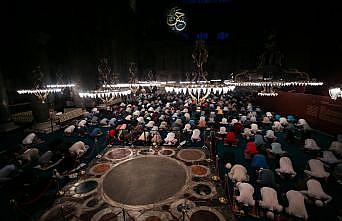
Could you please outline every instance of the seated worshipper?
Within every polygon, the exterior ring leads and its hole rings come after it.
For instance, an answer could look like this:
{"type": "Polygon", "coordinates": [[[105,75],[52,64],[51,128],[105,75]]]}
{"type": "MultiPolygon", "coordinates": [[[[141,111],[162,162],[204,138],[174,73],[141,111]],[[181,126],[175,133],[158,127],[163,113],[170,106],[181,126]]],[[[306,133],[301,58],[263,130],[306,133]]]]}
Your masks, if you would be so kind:
{"type": "Polygon", "coordinates": [[[254,142],[258,148],[260,148],[264,146],[265,144],[265,142],[263,136],[261,134],[257,133],[258,134],[255,134],[254,138],[254,142]]]}
{"type": "Polygon", "coordinates": [[[221,138],[225,135],[227,134],[226,127],[220,127],[219,130],[218,134],[222,136],[221,138]]]}
{"type": "Polygon", "coordinates": [[[108,120],[107,118],[103,118],[100,122],[100,125],[103,126],[107,126],[108,120]]]}
{"type": "Polygon", "coordinates": [[[247,169],[242,165],[238,164],[235,165],[230,169],[231,165],[232,164],[230,164],[228,165],[227,163],[226,168],[231,170],[230,171],[228,174],[228,177],[234,182],[247,182],[249,179],[249,177],[247,173],[247,169]]]}
{"type": "Polygon", "coordinates": [[[268,218],[273,220],[274,218],[274,211],[278,212],[278,213],[282,211],[283,209],[283,207],[279,204],[277,196],[277,192],[273,188],[267,187],[262,187],[260,190],[261,195],[261,199],[259,202],[259,204],[262,208],[267,210],[266,215],[268,218]]]}
{"type": "Polygon", "coordinates": [[[222,119],[220,123],[220,124],[224,125],[228,125],[228,123],[227,118],[222,118],[222,119]]]}
{"type": "Polygon", "coordinates": [[[200,135],[201,133],[199,129],[194,129],[191,137],[192,142],[197,142],[201,141],[200,135]]]}
{"type": "Polygon", "coordinates": [[[307,175],[312,176],[318,178],[322,178],[326,179],[328,178],[330,174],[325,170],[324,165],[320,160],[316,159],[311,159],[308,161],[309,169],[311,170],[304,170],[304,171],[307,175]]]}
{"type": "Polygon", "coordinates": [[[77,126],[78,126],[79,129],[85,127],[87,122],[87,121],[83,119],[83,120],[80,121],[77,126]]]}
{"type": "Polygon", "coordinates": [[[187,125],[186,123],[183,129],[184,132],[192,132],[191,125],[188,123],[187,125]]]}
{"type": "Polygon", "coordinates": [[[97,116],[93,116],[91,120],[91,124],[95,125],[96,124],[98,123],[98,117],[97,116]]]}
{"type": "Polygon", "coordinates": [[[265,139],[271,142],[272,142],[278,138],[274,135],[274,131],[272,130],[267,130],[266,132],[265,139]]]}
{"type": "Polygon", "coordinates": [[[330,146],[329,150],[333,152],[339,156],[342,156],[342,142],[337,141],[333,141],[330,146]]]}
{"type": "Polygon", "coordinates": [[[132,115],[127,115],[125,118],[125,122],[128,123],[130,123],[132,120],[132,115]]]}
{"type": "Polygon", "coordinates": [[[102,135],[102,131],[98,128],[94,128],[90,134],[89,133],[90,137],[94,138],[98,136],[102,135]]]}
{"type": "Polygon", "coordinates": [[[257,132],[261,132],[260,131],[257,124],[253,123],[251,125],[251,129],[254,134],[256,134],[257,132]]]}
{"type": "Polygon", "coordinates": [[[265,186],[274,188],[278,187],[278,186],[275,181],[275,177],[273,171],[269,169],[261,169],[257,171],[257,173],[258,177],[256,181],[258,185],[258,186],[262,187],[266,187],[265,186]]]}
{"type": "Polygon", "coordinates": [[[255,154],[252,159],[251,166],[254,169],[269,168],[266,160],[265,156],[261,154],[255,154]]]}
{"type": "Polygon", "coordinates": [[[230,124],[233,125],[236,123],[238,123],[238,120],[234,118],[235,119],[232,119],[230,124]]]}
{"type": "Polygon", "coordinates": [[[226,134],[226,138],[224,140],[225,145],[227,144],[236,146],[238,141],[234,132],[229,132],[226,134]]]}
{"type": "Polygon", "coordinates": [[[154,124],[155,124],[154,121],[149,121],[145,126],[149,129],[153,128],[154,124]]]}
{"type": "Polygon", "coordinates": [[[69,149],[69,153],[72,155],[77,157],[78,158],[82,156],[87,150],[90,147],[87,145],[85,145],[85,143],[81,141],[78,141],[74,143],[69,149]]]}
{"type": "Polygon", "coordinates": [[[238,182],[236,185],[239,191],[239,196],[236,196],[236,200],[240,203],[241,203],[245,206],[253,206],[255,205],[255,201],[253,198],[254,191],[254,187],[250,184],[248,183],[238,182]]]}
{"type": "Polygon", "coordinates": [[[99,112],[97,108],[95,107],[93,108],[92,108],[91,112],[94,114],[98,114],[99,112]]]}
{"type": "Polygon", "coordinates": [[[283,126],[287,126],[288,124],[288,122],[286,118],[285,117],[281,117],[279,120],[280,124],[283,126]]]}
{"type": "Polygon", "coordinates": [[[139,124],[145,124],[144,117],[138,117],[137,120],[139,124]]]}
{"type": "Polygon", "coordinates": [[[7,165],[6,165],[0,169],[0,183],[5,182],[11,180],[11,174],[13,174],[17,169],[15,165],[13,164],[9,164],[7,165]]]}
{"type": "Polygon", "coordinates": [[[274,157],[280,156],[286,153],[286,151],[283,151],[281,147],[281,144],[276,142],[272,142],[274,143],[271,143],[271,149],[266,149],[267,152],[269,157],[272,158],[276,158],[274,157]]]}
{"type": "Polygon", "coordinates": [[[26,150],[21,156],[21,157],[25,162],[30,163],[34,161],[37,161],[38,160],[40,156],[39,151],[37,148],[30,148],[26,150]]]}
{"type": "Polygon", "coordinates": [[[175,145],[177,143],[177,139],[175,138],[175,134],[174,132],[170,132],[166,135],[168,136],[164,139],[165,143],[163,144],[168,145],[175,145]]]}
{"type": "Polygon", "coordinates": [[[243,125],[247,120],[247,116],[244,116],[244,115],[240,117],[240,121],[243,125]]]}
{"type": "Polygon", "coordinates": [[[151,136],[152,136],[151,141],[153,144],[157,144],[160,145],[162,142],[162,138],[158,130],[158,127],[156,126],[154,126],[151,131],[151,136]]]}
{"type": "Polygon", "coordinates": [[[110,131],[109,129],[108,135],[108,139],[110,144],[112,144],[115,140],[116,139],[117,131],[115,129],[111,129],[110,131]]]}
{"type": "Polygon", "coordinates": [[[297,125],[298,126],[302,128],[303,128],[304,131],[311,130],[311,128],[308,123],[307,123],[305,119],[299,119],[297,125]]]}
{"type": "Polygon", "coordinates": [[[319,147],[314,139],[307,139],[305,140],[304,149],[309,150],[320,150],[320,147],[319,147]]]}
{"type": "Polygon", "coordinates": [[[306,184],[307,184],[307,186],[308,190],[299,191],[309,200],[313,200],[315,204],[315,205],[320,207],[327,204],[328,203],[332,200],[332,197],[324,192],[324,191],[319,181],[318,181],[314,179],[309,179],[306,184]]]}
{"type": "Polygon", "coordinates": [[[280,168],[275,169],[275,170],[279,176],[283,178],[288,177],[292,178],[296,176],[296,172],[294,171],[291,159],[287,157],[281,157],[279,161],[280,168]]]}
{"type": "Polygon", "coordinates": [[[272,119],[273,117],[272,113],[270,112],[266,112],[266,117],[269,117],[267,118],[272,119]]]}
{"type": "Polygon", "coordinates": [[[252,137],[254,136],[251,129],[249,128],[244,128],[244,133],[243,131],[242,136],[248,140],[252,137]]]}
{"type": "Polygon", "coordinates": [[[198,126],[200,127],[198,128],[205,128],[206,126],[206,121],[204,116],[201,116],[199,122],[198,126]]]}
{"type": "Polygon", "coordinates": [[[23,139],[22,144],[27,145],[31,145],[37,137],[35,133],[31,133],[29,134],[23,139]]]}
{"type": "Polygon", "coordinates": [[[215,112],[210,112],[209,118],[209,122],[211,123],[215,123],[215,116],[216,118],[215,112]]]}
{"type": "Polygon", "coordinates": [[[70,136],[74,131],[75,130],[75,126],[73,125],[71,125],[67,127],[64,131],[65,134],[70,136]]]}
{"type": "Polygon", "coordinates": [[[304,197],[303,194],[298,191],[292,190],[291,190],[287,192],[286,195],[288,202],[288,207],[285,208],[285,211],[289,214],[302,219],[307,220],[308,218],[307,210],[306,210],[304,197]]]}
{"type": "Polygon", "coordinates": [[[256,144],[254,142],[250,141],[249,142],[248,141],[245,149],[244,152],[245,159],[251,159],[254,154],[258,153],[256,144]]]}
{"type": "Polygon", "coordinates": [[[242,123],[238,122],[237,122],[233,124],[233,131],[238,134],[240,134],[243,129],[243,127],[242,123]]]}
{"type": "Polygon", "coordinates": [[[223,111],[220,106],[217,106],[216,110],[218,115],[223,115],[223,111]]]}
{"type": "Polygon", "coordinates": [[[329,164],[329,165],[341,163],[342,161],[342,160],[336,158],[336,157],[332,151],[323,151],[322,154],[323,152],[323,157],[319,158],[319,159],[325,163],[329,164]]]}
{"type": "Polygon", "coordinates": [[[109,122],[109,126],[114,127],[116,122],[116,118],[111,118],[111,120],[109,122]]]}
{"type": "Polygon", "coordinates": [[[283,127],[281,123],[278,121],[274,121],[273,123],[272,130],[276,131],[274,132],[279,132],[283,131],[283,127]]]}
{"type": "Polygon", "coordinates": [[[257,121],[256,116],[252,116],[251,118],[250,116],[250,120],[252,123],[256,123],[257,121]]]}
{"type": "Polygon", "coordinates": [[[185,122],[188,122],[191,118],[190,114],[189,113],[185,113],[184,116],[185,118],[185,122]]]}
{"type": "Polygon", "coordinates": [[[269,118],[265,116],[266,117],[263,117],[262,123],[265,124],[269,125],[270,124],[271,124],[270,118],[269,118]]]}

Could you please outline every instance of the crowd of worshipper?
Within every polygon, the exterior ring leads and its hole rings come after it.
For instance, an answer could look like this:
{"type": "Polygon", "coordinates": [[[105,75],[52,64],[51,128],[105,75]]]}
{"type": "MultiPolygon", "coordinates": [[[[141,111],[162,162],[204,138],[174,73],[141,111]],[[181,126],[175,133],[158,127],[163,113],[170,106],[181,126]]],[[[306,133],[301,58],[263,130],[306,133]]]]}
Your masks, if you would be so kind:
{"type": "MultiPolygon", "coordinates": [[[[252,105],[252,98],[251,94],[231,93],[220,95],[211,94],[200,105],[188,95],[168,93],[143,93],[133,99],[128,99],[121,103],[104,110],[96,108],[89,109],[85,114],[83,119],[77,120],[63,129],[65,136],[89,137],[97,141],[98,137],[105,136],[106,145],[114,146],[121,145],[144,146],[148,147],[159,146],[172,146],[177,147],[181,144],[185,147],[202,147],[206,145],[206,139],[213,139],[216,146],[212,151],[212,155],[218,154],[217,146],[222,143],[224,150],[233,150],[241,147],[241,143],[247,143],[243,152],[244,162],[239,162],[233,153],[221,157],[225,167],[225,171],[229,176],[228,195],[233,199],[240,211],[247,211],[255,206],[257,200],[259,206],[264,210],[267,217],[272,218],[278,214],[286,213],[295,217],[306,219],[310,216],[306,209],[307,203],[312,203],[317,206],[322,207],[328,204],[333,198],[324,191],[323,185],[332,174],[338,181],[342,180],[342,136],[338,135],[336,141],[332,142],[330,147],[320,147],[312,135],[312,129],[306,120],[291,115],[285,116],[269,112],[265,112],[258,107],[252,105]],[[293,165],[291,156],[277,138],[277,133],[283,133],[286,142],[299,144],[302,148],[311,158],[307,163],[307,167],[304,171],[298,171],[293,165]],[[306,176],[306,189],[292,189],[281,192],[276,177],[281,179],[283,183],[295,178],[301,172],[306,176]],[[276,162],[277,168],[271,169],[268,162],[276,162]],[[104,134],[102,128],[108,128],[104,134]]],[[[39,166],[53,165],[57,163],[59,154],[51,150],[41,153],[33,145],[40,142],[36,134],[31,133],[26,136],[22,142],[25,148],[19,159],[26,162],[36,161],[39,166]]],[[[79,159],[91,148],[82,141],[77,141],[65,150],[73,161],[79,159]]],[[[4,181],[11,178],[12,172],[16,170],[19,165],[9,164],[0,169],[0,179],[4,181]]]]}

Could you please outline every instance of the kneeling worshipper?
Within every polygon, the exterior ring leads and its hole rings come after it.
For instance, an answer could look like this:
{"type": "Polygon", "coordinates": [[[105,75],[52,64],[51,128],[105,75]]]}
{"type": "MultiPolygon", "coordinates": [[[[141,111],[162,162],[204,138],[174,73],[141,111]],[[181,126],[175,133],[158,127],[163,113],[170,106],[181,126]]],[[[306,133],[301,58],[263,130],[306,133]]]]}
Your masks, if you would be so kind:
{"type": "Polygon", "coordinates": [[[94,114],[99,114],[99,110],[95,107],[93,108],[92,108],[91,112],[94,114]]]}
{"type": "Polygon", "coordinates": [[[287,157],[281,157],[279,160],[279,162],[280,168],[275,169],[275,170],[279,176],[280,175],[283,178],[290,176],[292,178],[296,176],[296,172],[294,171],[291,159],[287,157]]]}
{"type": "Polygon", "coordinates": [[[87,122],[87,121],[83,119],[83,120],[80,121],[77,126],[78,126],[79,129],[85,127],[87,122]]]}
{"type": "Polygon", "coordinates": [[[307,175],[312,176],[318,178],[322,178],[327,179],[329,176],[330,175],[329,172],[326,172],[324,165],[320,160],[316,159],[310,159],[308,162],[308,163],[310,170],[304,170],[304,171],[307,175]]]}
{"type": "Polygon", "coordinates": [[[339,156],[342,156],[342,142],[338,141],[333,141],[330,146],[329,150],[333,152],[339,156]]]}
{"type": "Polygon", "coordinates": [[[259,205],[263,208],[267,210],[266,214],[267,218],[274,220],[274,211],[278,212],[278,213],[282,211],[283,209],[283,207],[279,204],[277,196],[277,192],[273,188],[267,187],[262,187],[260,190],[261,196],[261,200],[259,201],[259,205]]]}
{"type": "Polygon", "coordinates": [[[175,137],[175,133],[173,132],[169,132],[164,140],[166,142],[163,144],[168,145],[175,145],[177,143],[177,139],[175,137]]]}
{"type": "Polygon", "coordinates": [[[266,157],[264,155],[260,154],[255,154],[252,159],[251,166],[252,168],[257,170],[258,169],[265,168],[269,168],[267,163],[266,161],[266,157]]]}
{"type": "Polygon", "coordinates": [[[336,157],[332,151],[323,151],[322,154],[323,152],[323,157],[319,158],[319,159],[325,163],[330,165],[337,164],[342,162],[342,160],[336,158],[336,157]]]}
{"type": "Polygon", "coordinates": [[[31,133],[29,134],[23,139],[22,144],[27,145],[31,145],[34,141],[36,137],[37,137],[35,133],[31,133]]]}
{"type": "Polygon", "coordinates": [[[242,123],[238,122],[237,122],[233,124],[233,131],[238,134],[240,134],[243,129],[243,127],[242,123]]]}
{"type": "Polygon", "coordinates": [[[239,196],[236,196],[236,200],[240,203],[241,203],[245,206],[253,206],[255,205],[255,201],[253,197],[254,191],[254,187],[250,184],[248,183],[238,182],[236,185],[239,191],[239,196]]]}
{"type": "Polygon", "coordinates": [[[228,173],[229,178],[234,182],[245,182],[249,180],[249,177],[247,173],[247,169],[242,165],[238,164],[235,165],[230,169],[231,164],[227,164],[226,167],[228,169],[231,171],[228,173]]]}
{"type": "Polygon", "coordinates": [[[37,148],[31,148],[27,149],[21,156],[21,160],[22,159],[28,163],[30,163],[34,161],[37,161],[38,160],[40,156],[39,151],[37,148]]]}
{"type": "Polygon", "coordinates": [[[224,139],[224,143],[230,145],[236,146],[238,142],[238,138],[237,140],[235,132],[229,132],[226,134],[226,138],[224,139]]]}
{"type": "Polygon", "coordinates": [[[103,118],[100,122],[100,125],[103,126],[107,126],[108,120],[107,118],[103,118]]]}
{"type": "Polygon", "coordinates": [[[85,145],[85,143],[81,141],[78,141],[74,143],[69,149],[69,153],[72,155],[76,156],[78,158],[82,156],[87,150],[90,147],[87,145],[85,145]]]}
{"type": "Polygon", "coordinates": [[[256,144],[254,142],[250,141],[249,141],[246,146],[245,150],[244,151],[244,155],[246,159],[251,159],[254,154],[258,153],[256,144]]]}
{"type": "Polygon", "coordinates": [[[314,139],[307,139],[305,140],[304,149],[309,150],[320,150],[320,147],[319,147],[314,139]]]}
{"type": "Polygon", "coordinates": [[[66,135],[70,135],[74,132],[75,128],[75,126],[73,125],[71,125],[67,127],[64,131],[64,132],[66,135]]]}
{"type": "Polygon", "coordinates": [[[0,183],[5,182],[11,180],[11,174],[13,174],[17,169],[17,167],[13,164],[9,164],[7,165],[6,165],[0,169],[0,183]]]}
{"type": "Polygon", "coordinates": [[[102,131],[98,128],[94,128],[90,134],[89,133],[90,137],[94,138],[101,135],[102,133],[102,131]]]}
{"type": "Polygon", "coordinates": [[[306,184],[307,184],[307,186],[308,190],[299,191],[303,194],[309,199],[314,201],[315,205],[320,207],[327,204],[328,203],[332,200],[332,197],[324,192],[324,191],[319,181],[318,181],[314,179],[309,179],[306,184]]]}
{"type": "Polygon", "coordinates": [[[305,203],[305,199],[302,193],[298,191],[292,190],[291,190],[287,192],[286,195],[288,202],[288,207],[285,208],[285,211],[290,215],[307,220],[308,218],[307,209],[306,211],[305,203]]]}
{"type": "Polygon", "coordinates": [[[47,151],[43,154],[42,154],[38,160],[38,162],[43,168],[46,164],[47,165],[53,162],[51,162],[51,161],[54,155],[52,151],[50,150],[47,151]]]}
{"type": "Polygon", "coordinates": [[[276,131],[274,132],[279,132],[283,131],[283,127],[281,123],[278,121],[274,121],[273,123],[272,130],[276,131]]]}
{"type": "Polygon", "coordinates": [[[200,135],[201,133],[199,129],[194,129],[191,137],[191,141],[193,142],[197,142],[201,141],[200,135]]]}
{"type": "Polygon", "coordinates": [[[269,141],[270,142],[272,142],[278,138],[274,135],[274,131],[272,130],[267,130],[266,132],[265,139],[269,141]]]}

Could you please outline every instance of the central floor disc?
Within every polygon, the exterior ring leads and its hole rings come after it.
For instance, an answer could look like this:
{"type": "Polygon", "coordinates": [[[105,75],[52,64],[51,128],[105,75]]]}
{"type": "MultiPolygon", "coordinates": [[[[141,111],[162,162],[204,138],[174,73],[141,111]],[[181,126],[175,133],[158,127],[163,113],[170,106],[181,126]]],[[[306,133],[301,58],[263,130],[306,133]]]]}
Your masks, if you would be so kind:
{"type": "Polygon", "coordinates": [[[140,206],[159,203],[164,201],[173,196],[181,192],[186,184],[188,175],[185,166],[177,160],[168,157],[158,156],[144,156],[136,158],[118,164],[109,171],[105,176],[103,180],[103,192],[105,196],[105,200],[112,204],[118,203],[120,204],[132,206],[140,206]]]}

